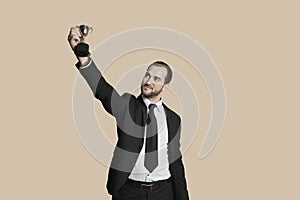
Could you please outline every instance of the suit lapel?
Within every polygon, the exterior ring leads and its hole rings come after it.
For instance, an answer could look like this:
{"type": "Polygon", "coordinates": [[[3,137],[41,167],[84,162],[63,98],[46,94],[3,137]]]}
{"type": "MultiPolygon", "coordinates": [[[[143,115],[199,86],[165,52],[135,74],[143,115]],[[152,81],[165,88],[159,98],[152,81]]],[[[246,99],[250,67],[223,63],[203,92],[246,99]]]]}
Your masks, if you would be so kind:
{"type": "Polygon", "coordinates": [[[168,143],[173,139],[174,135],[174,126],[172,125],[173,123],[171,115],[171,112],[169,108],[163,103],[163,106],[165,110],[167,123],[168,131],[168,143]]]}
{"type": "Polygon", "coordinates": [[[141,93],[137,98],[137,99],[141,106],[142,112],[142,118],[143,116],[142,121],[143,122],[142,125],[144,126],[146,125],[147,115],[147,108],[143,100],[142,95],[141,93]]]}

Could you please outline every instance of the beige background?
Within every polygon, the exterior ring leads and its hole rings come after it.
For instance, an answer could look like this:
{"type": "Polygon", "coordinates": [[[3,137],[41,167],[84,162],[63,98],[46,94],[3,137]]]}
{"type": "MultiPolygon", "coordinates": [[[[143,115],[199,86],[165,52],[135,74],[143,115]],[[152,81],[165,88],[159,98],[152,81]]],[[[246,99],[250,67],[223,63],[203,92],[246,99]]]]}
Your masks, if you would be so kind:
{"type": "MultiPolygon", "coordinates": [[[[199,160],[197,156],[209,121],[209,99],[205,87],[200,86],[198,97],[200,97],[203,117],[197,136],[193,144],[184,155],[188,185],[191,199],[204,199],[208,200],[231,199],[235,200],[246,199],[299,199],[300,171],[299,148],[299,100],[299,48],[300,42],[299,15],[299,5],[293,1],[179,1],[54,1],[37,1],[2,2],[1,9],[1,90],[1,136],[0,199],[109,199],[105,187],[107,175],[107,167],[101,164],[90,155],[81,144],[74,125],[72,110],[72,93],[74,80],[78,73],[74,67],[75,59],[71,52],[66,39],[70,26],[86,22],[96,29],[89,39],[93,48],[111,35],[133,28],[154,26],[173,29],[188,35],[203,45],[217,65],[224,80],[228,100],[226,121],[221,138],[211,154],[203,160],[199,160]]],[[[140,62],[148,62],[157,56],[165,56],[157,52],[138,53],[125,56],[116,61],[107,76],[112,83],[118,80],[111,74],[118,71],[117,66],[122,65],[126,66],[139,64],[139,57],[143,57],[140,62]]],[[[166,55],[177,69],[184,65],[183,61],[171,55],[166,55]]],[[[194,77],[192,70],[190,74],[194,87],[198,87],[197,82],[202,77],[194,77]]],[[[171,107],[178,109],[178,102],[169,100],[171,107]]],[[[103,112],[102,108],[96,109],[103,112]]]]}

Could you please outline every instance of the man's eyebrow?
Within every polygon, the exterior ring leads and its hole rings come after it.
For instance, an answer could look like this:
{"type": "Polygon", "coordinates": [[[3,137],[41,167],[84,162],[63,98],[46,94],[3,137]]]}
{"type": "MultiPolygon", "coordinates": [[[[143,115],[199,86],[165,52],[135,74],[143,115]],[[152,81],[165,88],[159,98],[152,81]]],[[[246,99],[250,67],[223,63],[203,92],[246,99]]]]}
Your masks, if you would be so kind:
{"type": "Polygon", "coordinates": [[[153,75],[153,76],[147,71],[146,70],[145,75],[150,75],[148,76],[153,77],[157,79],[162,80],[162,78],[156,75],[153,75]]]}

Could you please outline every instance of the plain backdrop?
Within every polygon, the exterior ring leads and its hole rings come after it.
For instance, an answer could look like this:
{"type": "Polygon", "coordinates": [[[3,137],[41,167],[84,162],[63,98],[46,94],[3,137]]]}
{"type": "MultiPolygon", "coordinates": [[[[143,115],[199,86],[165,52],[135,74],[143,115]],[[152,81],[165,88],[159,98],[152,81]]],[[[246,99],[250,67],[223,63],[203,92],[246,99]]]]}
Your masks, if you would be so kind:
{"type": "MultiPolygon", "coordinates": [[[[105,188],[108,168],[99,162],[85,150],[78,136],[73,119],[72,103],[73,85],[78,72],[74,66],[76,60],[71,51],[66,39],[70,27],[84,22],[94,27],[94,31],[88,38],[92,49],[110,36],[130,29],[146,27],[160,27],[175,30],[191,37],[205,48],[218,67],[226,88],[227,102],[227,115],[221,138],[209,156],[202,160],[198,159],[199,149],[209,125],[210,115],[210,98],[202,79],[187,69],[192,66],[176,56],[165,52],[155,51],[140,51],[123,56],[116,60],[105,74],[108,80],[113,84],[117,82],[123,71],[135,66],[161,58],[169,60],[175,68],[189,77],[191,84],[197,91],[202,116],[196,136],[192,144],[184,154],[187,181],[191,199],[219,200],[224,199],[238,200],[267,199],[279,200],[286,199],[299,199],[300,162],[299,93],[299,48],[300,42],[299,15],[299,2],[290,0],[284,1],[239,1],[235,0],[223,1],[136,1],[39,1],[29,0],[25,1],[8,1],[1,4],[1,41],[0,45],[1,59],[1,75],[0,82],[1,94],[0,159],[0,199],[12,200],[25,199],[38,200],[62,199],[83,200],[110,199],[105,188]]],[[[113,119],[106,115],[98,102],[94,106],[98,117],[106,116],[107,120],[103,128],[112,142],[117,138],[113,133],[115,129],[113,119]]],[[[178,102],[166,98],[166,103],[179,112],[178,102]]],[[[182,116],[185,120],[189,116],[182,116]]]]}

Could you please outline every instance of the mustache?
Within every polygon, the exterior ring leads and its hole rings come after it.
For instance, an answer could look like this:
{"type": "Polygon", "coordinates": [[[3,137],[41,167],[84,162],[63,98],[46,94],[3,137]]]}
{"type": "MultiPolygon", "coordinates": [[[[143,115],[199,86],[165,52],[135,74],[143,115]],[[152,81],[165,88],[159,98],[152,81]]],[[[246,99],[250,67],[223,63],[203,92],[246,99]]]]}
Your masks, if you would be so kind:
{"type": "Polygon", "coordinates": [[[148,87],[153,88],[153,86],[149,84],[146,83],[141,86],[145,86],[148,87]]]}

